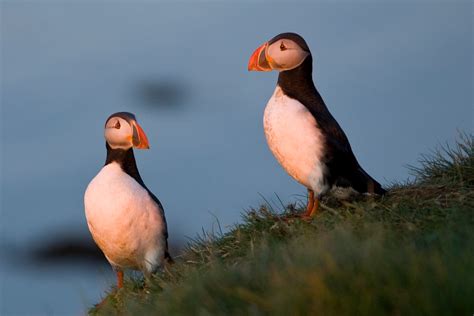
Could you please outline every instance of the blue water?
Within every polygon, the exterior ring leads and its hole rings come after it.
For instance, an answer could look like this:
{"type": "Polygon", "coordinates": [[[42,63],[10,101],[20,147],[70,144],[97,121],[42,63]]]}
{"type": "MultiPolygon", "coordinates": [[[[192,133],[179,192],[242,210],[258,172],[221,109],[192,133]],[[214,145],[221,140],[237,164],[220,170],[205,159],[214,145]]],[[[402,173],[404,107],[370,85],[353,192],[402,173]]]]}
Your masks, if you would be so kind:
{"type": "Polygon", "coordinates": [[[275,86],[277,73],[247,73],[247,60],[255,48],[281,31],[295,31],[304,36],[312,50],[315,62],[315,81],[330,110],[344,128],[361,163],[368,172],[385,184],[408,178],[406,164],[416,164],[419,156],[445,141],[452,142],[459,130],[473,131],[472,60],[472,6],[471,2],[362,4],[338,3],[262,4],[200,3],[67,3],[1,2],[1,124],[2,198],[1,223],[2,243],[0,315],[40,314],[79,314],[96,301],[115,280],[107,265],[76,262],[37,265],[25,254],[52,238],[60,242],[66,230],[87,236],[82,201],[85,188],[104,163],[105,153],[102,131],[104,120],[111,113],[124,110],[134,112],[149,138],[152,150],[136,152],[139,167],[145,182],[164,204],[172,243],[181,245],[186,236],[194,236],[203,228],[211,230],[217,217],[224,228],[238,221],[243,210],[263,202],[261,195],[278,205],[275,193],[286,203],[301,199],[306,190],[283,172],[267,148],[262,129],[263,109],[275,86]]]}

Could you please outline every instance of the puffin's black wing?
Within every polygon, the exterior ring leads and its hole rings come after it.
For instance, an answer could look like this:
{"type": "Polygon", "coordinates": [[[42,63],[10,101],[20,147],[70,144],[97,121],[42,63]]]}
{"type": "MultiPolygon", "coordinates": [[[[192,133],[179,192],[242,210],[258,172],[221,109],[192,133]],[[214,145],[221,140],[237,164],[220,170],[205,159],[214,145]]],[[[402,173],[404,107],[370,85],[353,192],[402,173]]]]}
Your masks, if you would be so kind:
{"type": "Polygon", "coordinates": [[[165,227],[164,234],[166,242],[165,254],[165,258],[169,263],[173,263],[174,261],[169,253],[168,242],[168,232],[166,218],[164,213],[164,209],[161,203],[157,197],[145,186],[145,188],[148,192],[150,196],[159,207],[161,214],[165,227]]]}
{"type": "MultiPolygon", "coordinates": [[[[385,194],[386,192],[377,181],[372,178],[359,164],[353,153],[349,143],[347,139],[341,143],[341,139],[336,138],[331,134],[325,133],[326,149],[325,158],[328,171],[328,178],[329,182],[337,186],[350,187],[361,193],[375,193],[381,195],[385,194]]],[[[343,133],[342,128],[340,131],[343,133]]]]}
{"type": "Polygon", "coordinates": [[[321,103],[316,107],[314,105],[310,111],[317,121],[318,128],[322,130],[325,140],[325,162],[328,169],[328,177],[329,183],[344,187],[351,187],[361,193],[374,193],[382,195],[386,192],[377,181],[370,176],[359,164],[353,152],[347,137],[342,129],[327,108],[318,92],[317,94],[321,103]]]}

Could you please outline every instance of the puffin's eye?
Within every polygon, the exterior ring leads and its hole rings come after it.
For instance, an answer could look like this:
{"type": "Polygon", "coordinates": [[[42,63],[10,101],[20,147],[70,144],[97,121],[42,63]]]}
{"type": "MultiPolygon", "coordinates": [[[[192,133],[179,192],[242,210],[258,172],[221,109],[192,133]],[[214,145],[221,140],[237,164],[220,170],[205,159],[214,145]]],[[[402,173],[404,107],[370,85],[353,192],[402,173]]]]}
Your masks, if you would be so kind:
{"type": "Polygon", "coordinates": [[[280,45],[280,50],[283,51],[287,49],[287,48],[282,41],[280,45]]]}
{"type": "Polygon", "coordinates": [[[114,127],[117,129],[120,129],[121,126],[119,120],[117,120],[114,127]]]}

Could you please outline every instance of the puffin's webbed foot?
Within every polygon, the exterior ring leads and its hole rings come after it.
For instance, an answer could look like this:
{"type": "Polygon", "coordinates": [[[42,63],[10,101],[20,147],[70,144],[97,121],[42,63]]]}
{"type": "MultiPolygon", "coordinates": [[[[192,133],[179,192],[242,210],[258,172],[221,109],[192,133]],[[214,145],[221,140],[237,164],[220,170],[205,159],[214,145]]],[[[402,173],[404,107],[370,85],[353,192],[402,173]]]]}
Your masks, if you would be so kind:
{"type": "Polygon", "coordinates": [[[301,219],[308,221],[311,221],[314,216],[318,213],[319,209],[319,197],[314,198],[314,193],[312,190],[308,190],[309,194],[309,196],[307,208],[305,213],[301,215],[301,219]]]}
{"type": "Polygon", "coordinates": [[[319,197],[315,197],[314,191],[309,189],[308,190],[308,200],[305,212],[301,214],[295,213],[287,215],[282,218],[284,221],[288,221],[292,220],[296,218],[302,219],[306,221],[311,221],[314,216],[318,213],[319,207],[319,197]]]}

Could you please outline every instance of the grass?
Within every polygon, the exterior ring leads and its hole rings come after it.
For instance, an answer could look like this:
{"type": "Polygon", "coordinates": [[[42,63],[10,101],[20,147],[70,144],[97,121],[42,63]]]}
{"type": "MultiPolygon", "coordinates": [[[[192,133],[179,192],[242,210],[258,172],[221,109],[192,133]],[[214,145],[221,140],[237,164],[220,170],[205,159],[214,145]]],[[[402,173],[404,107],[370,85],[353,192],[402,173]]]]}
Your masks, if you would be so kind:
{"type": "MultiPolygon", "coordinates": [[[[309,223],[300,220],[284,221],[265,206],[245,213],[242,222],[226,233],[204,234],[189,244],[177,262],[145,285],[138,279],[128,279],[124,288],[118,291],[112,288],[101,308],[92,308],[89,312],[94,315],[308,315],[316,314],[325,315],[472,315],[474,311],[474,141],[473,135],[464,135],[454,148],[446,148],[422,157],[420,168],[411,168],[416,180],[406,183],[392,185],[387,196],[380,198],[362,197],[349,201],[340,201],[330,198],[324,200],[323,211],[309,223]]],[[[299,212],[293,204],[286,208],[285,213],[299,212]]]]}

